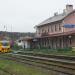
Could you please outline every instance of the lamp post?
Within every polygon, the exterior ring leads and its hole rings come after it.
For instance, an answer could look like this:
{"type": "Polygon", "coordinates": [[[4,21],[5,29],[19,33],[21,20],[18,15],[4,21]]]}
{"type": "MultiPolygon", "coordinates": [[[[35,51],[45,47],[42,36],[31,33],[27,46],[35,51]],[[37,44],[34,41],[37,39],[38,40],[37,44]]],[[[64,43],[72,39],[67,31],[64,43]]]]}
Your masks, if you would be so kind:
{"type": "Polygon", "coordinates": [[[69,43],[71,47],[71,40],[72,36],[70,35],[68,37],[69,39],[69,43]]]}
{"type": "Polygon", "coordinates": [[[24,41],[24,51],[25,49],[25,39],[24,41]]]}
{"type": "Polygon", "coordinates": [[[4,39],[6,37],[7,33],[7,25],[8,24],[4,25],[4,31],[5,29],[4,34],[4,39]]]}
{"type": "Polygon", "coordinates": [[[11,33],[12,31],[12,23],[11,25],[11,33]]]}

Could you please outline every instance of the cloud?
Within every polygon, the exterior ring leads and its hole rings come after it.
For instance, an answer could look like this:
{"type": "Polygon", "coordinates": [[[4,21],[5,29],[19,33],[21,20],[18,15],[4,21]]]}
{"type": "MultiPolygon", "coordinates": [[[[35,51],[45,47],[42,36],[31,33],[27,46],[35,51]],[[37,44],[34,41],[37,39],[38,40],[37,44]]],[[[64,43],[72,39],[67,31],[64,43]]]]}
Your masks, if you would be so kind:
{"type": "MultiPolygon", "coordinates": [[[[53,13],[59,11],[57,12],[61,13],[65,7],[66,4],[69,3],[67,0],[0,0],[0,24],[7,25],[8,29],[8,31],[11,31],[11,24],[13,25],[12,28],[12,30],[16,32],[16,31],[19,32],[34,32],[35,30],[34,31],[34,26],[40,23],[40,22],[53,15],[53,13]]],[[[71,3],[73,3],[74,6],[75,1],[72,0],[71,3]]],[[[1,28],[0,26],[0,30],[3,30],[2,26],[1,28]]]]}

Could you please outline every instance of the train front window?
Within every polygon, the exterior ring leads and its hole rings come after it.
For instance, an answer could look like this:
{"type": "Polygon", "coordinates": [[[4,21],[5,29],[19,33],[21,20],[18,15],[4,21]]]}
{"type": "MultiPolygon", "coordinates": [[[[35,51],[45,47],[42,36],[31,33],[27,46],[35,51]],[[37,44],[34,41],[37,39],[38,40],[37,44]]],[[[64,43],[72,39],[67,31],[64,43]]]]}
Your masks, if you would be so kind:
{"type": "Polygon", "coordinates": [[[10,44],[6,43],[2,43],[3,46],[8,46],[10,44]]]}

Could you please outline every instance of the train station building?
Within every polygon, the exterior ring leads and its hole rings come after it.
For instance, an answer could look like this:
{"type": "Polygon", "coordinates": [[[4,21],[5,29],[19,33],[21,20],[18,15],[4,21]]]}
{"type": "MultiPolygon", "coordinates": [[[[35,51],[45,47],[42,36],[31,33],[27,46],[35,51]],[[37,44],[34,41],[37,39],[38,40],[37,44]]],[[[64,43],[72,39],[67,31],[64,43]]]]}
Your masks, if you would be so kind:
{"type": "Polygon", "coordinates": [[[64,8],[63,13],[59,14],[58,13],[54,13],[54,16],[51,17],[47,19],[39,24],[35,26],[36,32],[36,33],[35,37],[28,40],[29,39],[27,39],[29,43],[29,48],[48,48],[53,49],[62,48],[75,47],[75,10],[73,9],[73,5],[66,5],[65,10],[64,8]]]}
{"type": "Polygon", "coordinates": [[[31,47],[34,48],[52,48],[53,49],[60,48],[75,47],[75,10],[73,9],[73,5],[66,5],[66,7],[63,11],[63,13],[59,14],[58,13],[54,13],[54,16],[51,17],[47,19],[39,24],[35,26],[36,30],[36,36],[32,39],[33,40],[29,42],[31,42],[31,47]]]}

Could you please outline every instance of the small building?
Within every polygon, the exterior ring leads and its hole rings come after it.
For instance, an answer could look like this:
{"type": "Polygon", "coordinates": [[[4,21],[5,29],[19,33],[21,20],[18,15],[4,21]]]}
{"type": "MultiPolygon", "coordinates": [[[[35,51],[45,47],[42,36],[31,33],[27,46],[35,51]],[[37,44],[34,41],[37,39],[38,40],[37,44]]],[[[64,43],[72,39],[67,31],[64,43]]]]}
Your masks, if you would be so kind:
{"type": "Polygon", "coordinates": [[[63,13],[59,14],[58,13],[54,13],[54,16],[51,17],[47,19],[39,24],[35,26],[36,30],[36,34],[35,39],[34,37],[31,43],[33,44],[31,44],[32,46],[30,47],[34,48],[38,48],[39,47],[40,48],[45,47],[43,48],[48,48],[53,49],[60,48],[75,47],[75,10],[73,9],[73,5],[66,5],[66,9],[63,10],[63,13]]]}
{"type": "Polygon", "coordinates": [[[31,45],[32,37],[27,36],[25,37],[21,37],[19,38],[21,39],[17,40],[18,46],[20,46],[25,49],[26,47],[26,49],[31,47],[31,45]]]}

